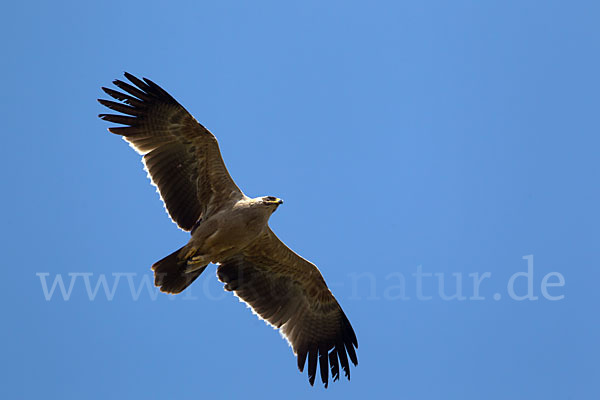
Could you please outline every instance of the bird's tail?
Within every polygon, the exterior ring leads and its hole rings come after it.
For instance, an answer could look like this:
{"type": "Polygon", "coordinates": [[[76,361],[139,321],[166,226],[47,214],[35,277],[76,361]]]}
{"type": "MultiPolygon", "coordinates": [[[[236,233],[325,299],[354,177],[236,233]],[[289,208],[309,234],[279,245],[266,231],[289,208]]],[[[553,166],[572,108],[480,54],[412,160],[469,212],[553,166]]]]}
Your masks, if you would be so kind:
{"type": "Polygon", "coordinates": [[[158,261],[152,266],[155,276],[155,286],[159,287],[160,291],[173,294],[180,293],[190,285],[205,269],[206,265],[189,272],[185,272],[188,268],[188,264],[186,259],[181,259],[179,253],[184,249],[182,248],[158,261]]]}

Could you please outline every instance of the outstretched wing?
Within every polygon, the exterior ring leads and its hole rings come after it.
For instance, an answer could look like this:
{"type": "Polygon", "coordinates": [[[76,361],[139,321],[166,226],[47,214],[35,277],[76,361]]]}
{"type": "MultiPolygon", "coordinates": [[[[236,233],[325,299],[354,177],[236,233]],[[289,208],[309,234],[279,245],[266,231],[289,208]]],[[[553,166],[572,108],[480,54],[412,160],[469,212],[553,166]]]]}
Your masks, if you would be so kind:
{"type": "Polygon", "coordinates": [[[191,230],[199,219],[212,213],[228,202],[236,201],[244,196],[229,174],[222,159],[216,138],[203,126],[199,123],[169,94],[149,79],[141,80],[126,72],[125,77],[134,85],[118,80],[112,82],[124,92],[103,87],[104,92],[120,102],[99,99],[100,104],[126,115],[100,114],[99,118],[126,126],[109,128],[110,132],[123,136],[143,157],[143,162],[153,183],[157,188],[172,220],[182,229],[187,231],[191,230]]]}
{"type": "Polygon", "coordinates": [[[350,380],[348,356],[355,366],[358,362],[355,350],[358,346],[356,335],[342,309],[327,286],[317,267],[295,253],[282,243],[270,229],[266,233],[242,253],[222,262],[217,271],[218,278],[225,283],[225,290],[232,291],[252,308],[253,312],[279,330],[290,344],[297,357],[299,370],[303,371],[306,360],[308,357],[308,373],[310,385],[314,384],[318,359],[321,378],[327,388],[330,367],[333,381],[339,379],[339,370],[340,364],[346,376],[350,380]]]}

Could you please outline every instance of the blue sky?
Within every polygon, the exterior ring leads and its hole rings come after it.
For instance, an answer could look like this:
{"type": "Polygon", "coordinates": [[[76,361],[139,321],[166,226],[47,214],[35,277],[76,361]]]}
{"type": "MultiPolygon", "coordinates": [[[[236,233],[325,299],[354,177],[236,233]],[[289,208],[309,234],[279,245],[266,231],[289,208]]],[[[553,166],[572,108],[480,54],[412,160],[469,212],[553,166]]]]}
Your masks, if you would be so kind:
{"type": "Polygon", "coordinates": [[[3,138],[3,223],[2,358],[0,378],[6,398],[259,398],[284,397],[442,399],[589,399],[599,397],[599,243],[598,126],[600,51],[599,5],[595,2],[471,1],[435,2],[252,2],[34,2],[8,3],[0,16],[3,138]],[[218,137],[226,164],[239,186],[250,196],[275,195],[286,201],[271,220],[271,226],[290,247],[317,264],[353,324],[359,340],[359,366],[351,370],[352,380],[310,388],[285,341],[222,288],[211,266],[186,293],[173,297],[146,290],[152,263],[183,245],[189,237],[169,221],[136,153],[99,121],[101,89],[126,71],[152,79],[166,89],[218,137]],[[58,286],[50,293],[51,284],[60,278],[71,292],[63,296],[58,286]],[[99,279],[105,279],[110,292],[93,292],[99,279]]]}

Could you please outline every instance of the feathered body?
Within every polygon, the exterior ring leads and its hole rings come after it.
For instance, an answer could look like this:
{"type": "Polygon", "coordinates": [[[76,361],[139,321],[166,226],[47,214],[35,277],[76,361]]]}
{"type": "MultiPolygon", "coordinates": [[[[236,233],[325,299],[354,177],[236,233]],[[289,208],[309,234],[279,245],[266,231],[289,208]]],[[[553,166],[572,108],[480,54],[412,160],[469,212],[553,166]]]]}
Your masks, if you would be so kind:
{"type": "Polygon", "coordinates": [[[153,184],[157,187],[170,217],[181,229],[191,232],[191,238],[185,246],[154,264],[155,282],[165,293],[179,293],[192,283],[205,269],[209,263],[218,264],[217,275],[228,291],[232,291],[252,308],[255,313],[274,327],[278,328],[291,345],[298,358],[298,366],[301,372],[308,360],[309,383],[313,385],[318,365],[323,383],[327,386],[330,371],[334,381],[339,378],[341,368],[348,379],[350,378],[349,358],[355,366],[358,362],[355,350],[358,346],[356,336],[347,318],[315,265],[290,250],[268,227],[268,219],[283,201],[273,196],[250,198],[241,191],[230,176],[222,159],[216,138],[200,124],[168,93],[148,79],[141,80],[127,73],[126,77],[132,84],[119,80],[113,82],[121,91],[103,88],[106,93],[120,102],[100,99],[99,103],[122,114],[100,114],[102,119],[123,125],[108,130],[124,137],[143,157],[143,161],[153,184]]]}

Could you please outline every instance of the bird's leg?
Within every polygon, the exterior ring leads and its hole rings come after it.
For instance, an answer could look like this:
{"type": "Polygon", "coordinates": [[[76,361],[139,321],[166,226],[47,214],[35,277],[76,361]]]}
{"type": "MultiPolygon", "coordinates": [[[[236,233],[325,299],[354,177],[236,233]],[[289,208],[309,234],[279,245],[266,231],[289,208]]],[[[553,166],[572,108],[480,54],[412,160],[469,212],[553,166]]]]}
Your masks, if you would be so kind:
{"type": "Polygon", "coordinates": [[[186,252],[181,259],[189,261],[195,254],[198,250],[196,247],[192,246],[190,246],[188,250],[186,252]]]}
{"type": "Polygon", "coordinates": [[[197,255],[187,259],[187,265],[185,271],[187,273],[193,272],[205,267],[209,262],[204,255],[197,255]]]}

